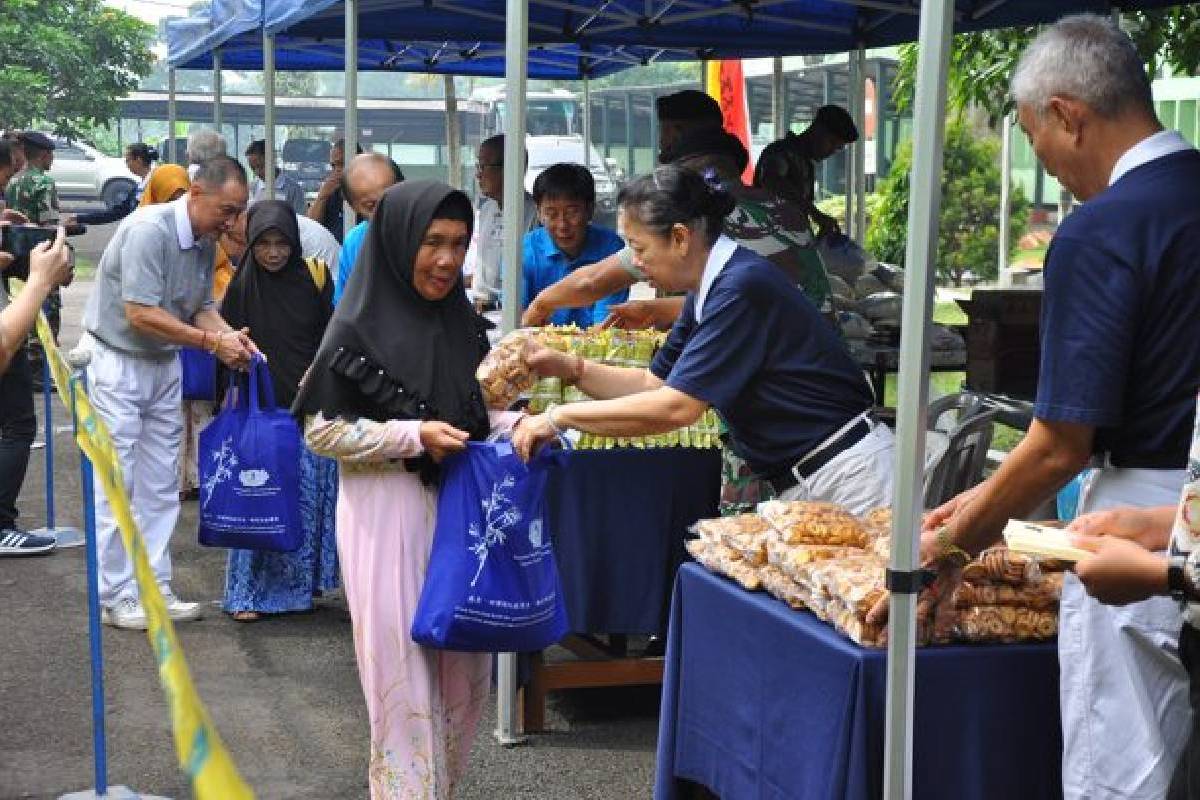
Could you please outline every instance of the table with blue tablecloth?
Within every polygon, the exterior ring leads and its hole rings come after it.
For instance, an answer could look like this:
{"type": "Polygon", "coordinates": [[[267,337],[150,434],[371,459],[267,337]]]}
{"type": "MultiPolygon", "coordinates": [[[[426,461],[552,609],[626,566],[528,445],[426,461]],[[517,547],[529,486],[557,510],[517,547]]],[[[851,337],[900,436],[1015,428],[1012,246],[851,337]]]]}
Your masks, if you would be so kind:
{"type": "MultiPolygon", "coordinates": [[[[886,651],[861,648],[809,613],[793,610],[763,592],[753,593],[692,563],[680,568],[672,601],[657,758],[656,800],[680,797],[681,779],[701,784],[725,800],[779,800],[783,798],[868,800],[882,796],[886,668],[886,651]]],[[[1039,800],[1060,797],[1061,730],[1059,721],[1057,648],[1053,643],[988,646],[968,645],[920,648],[917,653],[913,764],[913,796],[922,800],[1039,800]]]]}
{"type": "MultiPolygon", "coordinates": [[[[689,526],[698,520],[717,516],[720,488],[720,451],[716,449],[680,448],[581,450],[568,453],[561,468],[553,473],[547,487],[547,513],[571,629],[575,634],[616,634],[621,642],[624,635],[665,635],[676,571],[687,558],[684,546],[689,526]]],[[[584,660],[546,665],[535,655],[528,670],[525,723],[527,731],[542,729],[542,704],[546,692],[562,688],[657,683],[661,675],[662,660],[622,659],[621,647],[609,648],[609,643],[575,637],[567,644],[584,660]]]]}
{"type": "Polygon", "coordinates": [[[547,510],[572,631],[592,633],[665,634],[676,568],[687,558],[684,546],[689,526],[699,519],[716,517],[720,488],[720,451],[715,449],[662,448],[646,449],[581,450],[567,454],[563,467],[553,473],[547,487],[547,510]]]}

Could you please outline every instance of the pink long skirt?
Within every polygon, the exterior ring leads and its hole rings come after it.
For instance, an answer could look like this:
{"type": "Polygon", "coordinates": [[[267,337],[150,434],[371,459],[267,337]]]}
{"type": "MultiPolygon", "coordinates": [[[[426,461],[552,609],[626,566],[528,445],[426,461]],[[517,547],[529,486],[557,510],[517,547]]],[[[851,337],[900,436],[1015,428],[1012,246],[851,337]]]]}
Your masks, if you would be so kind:
{"type": "Polygon", "coordinates": [[[436,493],[422,486],[417,476],[404,472],[358,473],[342,469],[337,509],[337,537],[343,580],[351,614],[358,671],[369,714],[371,747],[369,776],[372,800],[449,800],[462,775],[489,691],[491,664],[490,654],[446,652],[422,648],[411,641],[410,630],[429,560],[436,515],[436,493]]]}

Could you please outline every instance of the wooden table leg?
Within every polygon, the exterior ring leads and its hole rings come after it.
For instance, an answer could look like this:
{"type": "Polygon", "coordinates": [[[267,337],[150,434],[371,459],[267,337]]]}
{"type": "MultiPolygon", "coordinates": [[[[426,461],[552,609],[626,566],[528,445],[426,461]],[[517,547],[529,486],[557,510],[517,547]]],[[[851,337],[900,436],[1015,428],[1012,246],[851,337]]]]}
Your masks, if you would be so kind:
{"type": "Polygon", "coordinates": [[[542,651],[530,655],[530,671],[528,684],[523,691],[523,703],[524,733],[529,734],[542,732],[545,727],[545,706],[547,690],[545,665],[542,651]]]}

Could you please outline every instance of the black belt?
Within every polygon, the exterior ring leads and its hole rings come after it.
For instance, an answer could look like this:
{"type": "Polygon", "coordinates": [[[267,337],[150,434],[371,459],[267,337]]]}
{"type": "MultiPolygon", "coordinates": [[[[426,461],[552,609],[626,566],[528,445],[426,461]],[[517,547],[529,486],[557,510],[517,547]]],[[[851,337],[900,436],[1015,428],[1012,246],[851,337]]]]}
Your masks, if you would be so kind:
{"type": "Polygon", "coordinates": [[[797,485],[801,479],[807,479],[835,458],[861,441],[872,429],[870,422],[864,419],[857,423],[819,452],[804,461],[765,478],[777,494],[781,494],[797,485]]]}

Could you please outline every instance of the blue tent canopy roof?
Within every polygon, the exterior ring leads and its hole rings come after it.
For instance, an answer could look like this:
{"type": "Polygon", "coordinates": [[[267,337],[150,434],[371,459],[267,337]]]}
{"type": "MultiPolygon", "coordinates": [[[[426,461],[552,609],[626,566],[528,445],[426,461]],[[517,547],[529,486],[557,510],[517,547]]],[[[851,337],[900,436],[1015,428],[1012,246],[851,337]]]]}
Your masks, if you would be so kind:
{"type": "MultiPolygon", "coordinates": [[[[554,79],[597,77],[631,66],[667,61],[831,53],[915,41],[918,32],[919,2],[909,0],[641,0],[529,0],[530,77],[554,79]]],[[[276,62],[279,70],[343,70],[344,3],[338,0],[216,0],[201,15],[168,22],[169,62],[177,68],[211,69],[213,48],[222,47],[223,64],[231,69],[262,69],[261,26],[276,33],[276,62]]],[[[359,29],[370,38],[361,39],[358,69],[491,76],[504,75],[505,0],[360,0],[359,29]]],[[[1073,12],[1109,13],[1114,5],[1107,0],[956,0],[955,26],[959,32],[1047,22],[1073,12]]],[[[1164,7],[1176,4],[1177,0],[1133,0],[1119,4],[1122,9],[1164,7]]]]}
{"type": "MultiPolygon", "coordinates": [[[[616,46],[621,45],[690,51],[690,58],[751,57],[845,52],[861,46],[878,48],[917,40],[920,3],[912,0],[642,0],[529,0],[529,42],[552,42],[616,46]]],[[[503,0],[360,0],[359,29],[383,38],[440,40],[467,36],[484,41],[505,41],[505,5],[503,0]]],[[[1115,5],[1107,0],[956,0],[955,28],[958,32],[1048,22],[1070,13],[1087,11],[1108,14],[1115,5]]],[[[330,35],[342,29],[344,4],[335,0],[267,0],[281,10],[272,13],[276,29],[300,36],[330,35]]],[[[1174,6],[1179,0],[1141,0],[1116,4],[1123,9],[1174,6]]]]}

